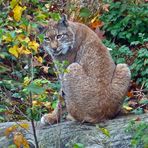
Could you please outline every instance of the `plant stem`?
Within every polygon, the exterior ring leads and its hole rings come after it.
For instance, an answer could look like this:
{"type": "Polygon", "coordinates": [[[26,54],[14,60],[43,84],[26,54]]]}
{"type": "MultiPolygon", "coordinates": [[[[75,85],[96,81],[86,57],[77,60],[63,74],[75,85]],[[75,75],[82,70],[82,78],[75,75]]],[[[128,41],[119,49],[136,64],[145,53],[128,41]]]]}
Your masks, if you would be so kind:
{"type": "MultiPolygon", "coordinates": [[[[36,132],[36,128],[34,122],[32,108],[33,104],[32,103],[32,94],[31,91],[29,97],[31,112],[31,122],[33,133],[35,143],[36,147],[37,148],[39,148],[37,137],[36,132]]],[[[33,68],[33,54],[31,54],[30,66],[31,80],[32,82],[34,77],[33,68]]]]}
{"type": "Polygon", "coordinates": [[[33,131],[34,138],[35,142],[36,148],[39,148],[37,137],[36,133],[36,129],[34,124],[34,120],[32,119],[31,118],[31,123],[33,131]]]}
{"type": "Polygon", "coordinates": [[[33,133],[35,143],[36,147],[37,148],[39,148],[38,142],[37,138],[36,129],[34,122],[32,108],[32,93],[30,91],[30,101],[31,115],[31,122],[33,133]]]}

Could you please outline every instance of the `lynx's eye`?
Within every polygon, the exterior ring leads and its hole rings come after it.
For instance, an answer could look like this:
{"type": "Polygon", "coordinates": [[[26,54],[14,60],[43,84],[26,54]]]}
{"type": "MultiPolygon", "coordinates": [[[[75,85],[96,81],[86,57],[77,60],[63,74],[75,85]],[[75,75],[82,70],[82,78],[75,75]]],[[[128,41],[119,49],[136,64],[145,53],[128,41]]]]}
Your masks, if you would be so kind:
{"type": "Polygon", "coordinates": [[[48,37],[44,37],[44,40],[48,42],[50,42],[51,39],[48,37]]]}
{"type": "Polygon", "coordinates": [[[65,35],[61,34],[58,34],[56,37],[57,40],[59,40],[65,35]]]}

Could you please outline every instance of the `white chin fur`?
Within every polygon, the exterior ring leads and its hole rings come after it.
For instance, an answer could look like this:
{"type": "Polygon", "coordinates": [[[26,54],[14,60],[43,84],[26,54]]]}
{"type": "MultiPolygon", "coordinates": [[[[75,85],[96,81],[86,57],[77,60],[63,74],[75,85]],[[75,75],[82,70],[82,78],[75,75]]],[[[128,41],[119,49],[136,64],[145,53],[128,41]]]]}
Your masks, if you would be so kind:
{"type": "Polygon", "coordinates": [[[65,48],[62,50],[62,54],[66,54],[68,52],[69,48],[67,48],[69,47],[65,48]]]}

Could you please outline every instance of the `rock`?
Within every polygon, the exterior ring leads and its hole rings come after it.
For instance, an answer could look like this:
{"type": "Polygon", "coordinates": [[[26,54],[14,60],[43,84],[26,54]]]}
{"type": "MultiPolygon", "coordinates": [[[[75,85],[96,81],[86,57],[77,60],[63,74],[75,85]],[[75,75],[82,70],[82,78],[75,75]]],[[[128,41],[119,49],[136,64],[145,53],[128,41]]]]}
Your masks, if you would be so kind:
{"type": "MultiPolygon", "coordinates": [[[[139,116],[142,121],[148,122],[148,112],[147,114],[137,115],[131,115],[119,117],[115,119],[111,120],[109,120],[103,123],[99,123],[98,125],[107,129],[110,133],[110,138],[105,135],[94,125],[87,123],[83,124],[76,122],[69,121],[49,126],[45,126],[41,125],[38,121],[37,125],[36,130],[40,148],[73,148],[74,144],[78,143],[83,144],[85,148],[109,148],[107,147],[116,148],[128,148],[132,147],[130,145],[131,135],[125,132],[126,127],[130,120],[135,119],[139,116]]],[[[13,142],[11,138],[7,139],[4,135],[4,131],[9,127],[15,124],[14,122],[10,123],[10,122],[6,123],[1,123],[0,126],[0,148],[5,148],[13,142]]],[[[27,133],[27,131],[23,130],[24,136],[25,134],[26,139],[29,139],[29,143],[32,143],[32,148],[34,147],[33,137],[32,134],[27,133]]],[[[28,131],[31,131],[31,127],[30,130],[28,131]]],[[[141,146],[138,147],[141,148],[141,146]]]]}

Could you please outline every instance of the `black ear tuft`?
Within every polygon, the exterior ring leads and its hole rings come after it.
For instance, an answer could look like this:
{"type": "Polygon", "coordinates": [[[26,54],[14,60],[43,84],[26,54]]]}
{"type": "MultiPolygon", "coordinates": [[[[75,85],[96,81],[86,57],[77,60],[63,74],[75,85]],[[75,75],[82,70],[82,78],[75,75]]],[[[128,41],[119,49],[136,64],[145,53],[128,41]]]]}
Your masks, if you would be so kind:
{"type": "Polygon", "coordinates": [[[44,32],[45,27],[41,26],[39,26],[38,29],[40,33],[44,32]]]}
{"type": "Polygon", "coordinates": [[[47,29],[47,25],[39,24],[37,28],[38,33],[42,34],[43,32],[44,34],[47,29]]]}
{"type": "Polygon", "coordinates": [[[60,20],[58,24],[63,27],[68,27],[68,23],[67,16],[66,14],[62,14],[61,20],[60,20]]]}

